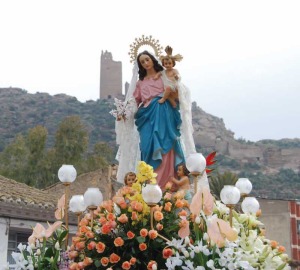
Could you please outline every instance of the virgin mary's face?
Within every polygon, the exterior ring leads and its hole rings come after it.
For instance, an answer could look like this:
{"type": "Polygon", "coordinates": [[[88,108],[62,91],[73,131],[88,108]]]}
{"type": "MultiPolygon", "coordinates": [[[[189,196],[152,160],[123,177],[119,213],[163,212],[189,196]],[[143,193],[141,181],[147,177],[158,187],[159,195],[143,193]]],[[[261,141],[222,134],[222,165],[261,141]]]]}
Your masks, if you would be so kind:
{"type": "Polygon", "coordinates": [[[146,71],[152,68],[153,68],[154,65],[152,60],[148,55],[144,54],[143,54],[139,57],[139,61],[142,66],[146,71]]]}

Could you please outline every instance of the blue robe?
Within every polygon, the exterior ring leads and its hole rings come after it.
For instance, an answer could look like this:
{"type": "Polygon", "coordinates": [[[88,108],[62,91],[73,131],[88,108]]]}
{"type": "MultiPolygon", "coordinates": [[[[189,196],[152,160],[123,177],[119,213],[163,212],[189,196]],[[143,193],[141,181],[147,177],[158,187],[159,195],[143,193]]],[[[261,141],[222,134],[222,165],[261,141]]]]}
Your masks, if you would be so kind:
{"type": "Polygon", "coordinates": [[[161,104],[157,101],[162,97],[158,96],[153,98],[150,104],[146,107],[141,106],[138,110],[135,116],[135,123],[140,135],[140,141],[141,159],[154,168],[154,170],[159,167],[162,161],[162,155],[167,153],[172,149],[174,150],[175,158],[174,170],[179,164],[184,162],[184,156],[179,139],[180,137],[180,130],[181,120],[178,105],[177,108],[173,108],[168,100],[161,104]]]}

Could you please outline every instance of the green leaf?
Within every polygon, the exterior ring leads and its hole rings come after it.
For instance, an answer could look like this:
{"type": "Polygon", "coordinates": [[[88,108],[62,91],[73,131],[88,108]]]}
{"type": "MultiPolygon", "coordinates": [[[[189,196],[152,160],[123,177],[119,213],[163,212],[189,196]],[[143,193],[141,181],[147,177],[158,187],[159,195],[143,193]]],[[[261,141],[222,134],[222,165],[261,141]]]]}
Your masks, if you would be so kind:
{"type": "Polygon", "coordinates": [[[139,237],[136,237],[136,239],[138,242],[139,243],[144,243],[145,242],[145,238],[141,236],[137,236],[139,237]]]}
{"type": "Polygon", "coordinates": [[[48,248],[45,253],[44,256],[45,258],[49,258],[54,257],[55,254],[54,253],[52,248],[48,248]]]}
{"type": "Polygon", "coordinates": [[[68,233],[68,230],[63,231],[59,236],[59,240],[58,238],[60,244],[60,246],[63,240],[64,240],[68,233]]]}
{"type": "Polygon", "coordinates": [[[285,268],[286,264],[287,263],[285,263],[281,264],[278,268],[275,269],[277,270],[281,270],[285,268]]]}
{"type": "Polygon", "coordinates": [[[95,263],[94,263],[96,267],[100,267],[101,265],[100,261],[98,260],[96,260],[95,263]]]}

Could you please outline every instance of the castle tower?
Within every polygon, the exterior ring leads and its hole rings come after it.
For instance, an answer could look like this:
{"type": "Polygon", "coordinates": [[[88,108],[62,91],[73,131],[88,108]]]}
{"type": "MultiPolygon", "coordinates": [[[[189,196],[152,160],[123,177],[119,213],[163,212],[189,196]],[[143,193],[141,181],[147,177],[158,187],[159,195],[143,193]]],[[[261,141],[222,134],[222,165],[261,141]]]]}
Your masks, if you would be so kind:
{"type": "Polygon", "coordinates": [[[107,51],[103,52],[102,50],[101,55],[100,78],[100,99],[108,99],[114,97],[120,97],[122,94],[122,62],[120,61],[114,61],[110,52],[107,51]]]}

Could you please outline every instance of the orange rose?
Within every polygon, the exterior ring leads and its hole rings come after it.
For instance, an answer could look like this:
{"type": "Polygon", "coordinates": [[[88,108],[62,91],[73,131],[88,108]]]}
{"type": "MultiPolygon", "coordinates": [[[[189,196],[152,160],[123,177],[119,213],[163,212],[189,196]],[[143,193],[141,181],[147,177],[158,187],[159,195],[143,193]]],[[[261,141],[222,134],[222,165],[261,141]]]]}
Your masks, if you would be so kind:
{"type": "Polygon", "coordinates": [[[85,247],[85,242],[80,242],[76,243],[75,247],[76,245],[76,250],[78,250],[79,251],[84,249],[85,247]]]}
{"type": "Polygon", "coordinates": [[[103,253],[106,247],[107,246],[103,243],[102,242],[98,242],[96,245],[96,249],[98,253],[103,253]]]}
{"type": "Polygon", "coordinates": [[[102,234],[106,234],[110,233],[111,229],[111,226],[107,223],[103,225],[101,229],[102,234]]]}
{"type": "Polygon", "coordinates": [[[94,262],[93,261],[91,258],[87,257],[85,257],[83,263],[85,267],[90,265],[94,262]]]}
{"type": "Polygon", "coordinates": [[[132,267],[131,266],[130,262],[126,261],[122,263],[122,269],[127,270],[128,270],[132,267]]]}
{"type": "Polygon", "coordinates": [[[113,213],[108,213],[107,215],[107,219],[110,220],[115,220],[116,217],[115,216],[113,213]]]}
{"type": "Polygon", "coordinates": [[[284,246],[279,246],[278,249],[279,252],[284,253],[286,250],[284,246]]]}
{"type": "Polygon", "coordinates": [[[103,217],[101,217],[98,219],[99,223],[103,225],[104,224],[108,221],[107,220],[106,218],[102,216],[103,217]]]}
{"type": "Polygon", "coordinates": [[[76,268],[76,270],[80,269],[84,269],[85,266],[83,262],[78,262],[78,268],[76,268]]]}
{"type": "Polygon", "coordinates": [[[173,250],[170,248],[167,248],[163,249],[163,258],[166,259],[172,256],[173,254],[173,250]]]}
{"type": "Polygon", "coordinates": [[[133,220],[137,220],[138,219],[137,212],[133,211],[132,214],[131,219],[133,220]]]}
{"type": "Polygon", "coordinates": [[[159,233],[155,230],[150,230],[149,233],[149,238],[151,239],[153,239],[157,238],[158,234],[159,233]]]}
{"type": "Polygon", "coordinates": [[[89,224],[89,220],[85,218],[81,219],[81,220],[79,224],[79,226],[89,225],[87,224],[89,224]]]}
{"type": "Polygon", "coordinates": [[[83,240],[82,239],[81,237],[72,237],[72,241],[74,245],[75,244],[83,240]]]}
{"type": "Polygon", "coordinates": [[[114,197],[115,204],[116,202],[121,209],[125,209],[127,208],[127,204],[124,198],[122,197],[114,197]]]}
{"type": "Polygon", "coordinates": [[[74,263],[76,262],[72,263],[69,267],[70,270],[75,270],[79,269],[78,264],[79,263],[74,263]]]}
{"type": "Polygon", "coordinates": [[[159,231],[161,231],[163,229],[163,225],[161,223],[157,223],[156,225],[156,229],[159,231]]]}
{"type": "Polygon", "coordinates": [[[121,216],[117,218],[118,221],[122,223],[123,223],[123,224],[128,222],[128,218],[126,214],[122,214],[121,216]]]}
{"type": "Polygon", "coordinates": [[[120,256],[116,255],[118,254],[112,253],[109,258],[111,264],[112,262],[113,264],[116,263],[120,261],[120,256]]]}
{"type": "Polygon", "coordinates": [[[93,238],[95,237],[93,236],[95,236],[93,232],[89,231],[86,233],[86,237],[90,239],[93,238]]]}
{"type": "Polygon", "coordinates": [[[133,256],[130,260],[130,264],[133,265],[136,263],[137,259],[134,257],[133,256]]]}
{"type": "Polygon", "coordinates": [[[108,211],[108,212],[112,212],[113,210],[113,204],[112,200],[108,200],[110,201],[103,201],[102,205],[100,205],[108,211]]]}
{"type": "Polygon", "coordinates": [[[157,269],[157,263],[155,261],[151,260],[148,264],[147,266],[147,270],[150,270],[157,269]]]}
{"type": "Polygon", "coordinates": [[[170,190],[172,188],[173,184],[173,183],[169,181],[169,182],[166,183],[165,188],[166,190],[170,190]]]}
{"type": "Polygon", "coordinates": [[[164,207],[164,210],[168,212],[170,212],[172,207],[172,203],[171,202],[167,202],[164,207]]]}
{"type": "Polygon", "coordinates": [[[116,221],[110,221],[109,219],[108,223],[111,228],[115,228],[117,225],[116,221]]]}
{"type": "Polygon", "coordinates": [[[89,250],[93,250],[96,246],[96,242],[95,241],[91,241],[87,246],[88,251],[89,250]]]}
{"type": "Polygon", "coordinates": [[[114,245],[117,247],[123,246],[124,245],[124,241],[121,237],[117,237],[114,241],[114,245]]]}
{"type": "Polygon", "coordinates": [[[71,260],[77,257],[79,253],[77,252],[79,251],[72,250],[74,251],[69,251],[68,254],[69,259],[71,259],[71,260]]]}
{"type": "Polygon", "coordinates": [[[177,199],[175,203],[175,206],[178,208],[182,208],[184,206],[184,202],[182,200],[178,199],[177,199]]]}
{"type": "Polygon", "coordinates": [[[172,194],[168,192],[167,192],[164,197],[164,200],[169,201],[167,200],[171,200],[172,196],[172,194]]]}
{"type": "Polygon", "coordinates": [[[128,231],[127,233],[127,237],[130,239],[132,239],[136,236],[135,235],[132,231],[128,231]]]}
{"type": "Polygon", "coordinates": [[[88,227],[84,225],[85,226],[81,226],[80,229],[81,234],[82,233],[85,233],[89,231],[90,231],[88,227]]]}
{"type": "Polygon", "coordinates": [[[270,244],[272,248],[276,248],[278,246],[278,242],[274,240],[270,241],[270,244]]]}
{"type": "Polygon", "coordinates": [[[148,235],[148,230],[144,228],[140,230],[140,236],[145,237],[148,235]]]}
{"type": "Polygon", "coordinates": [[[102,257],[100,261],[100,262],[102,265],[103,266],[107,266],[109,262],[109,258],[107,257],[102,257]]]}
{"type": "Polygon", "coordinates": [[[185,210],[181,210],[178,214],[178,216],[185,216],[186,217],[187,216],[187,212],[185,210]]]}
{"type": "Polygon", "coordinates": [[[182,190],[177,191],[174,195],[173,197],[177,200],[178,199],[183,199],[185,195],[185,190],[181,189],[182,190]]]}
{"type": "Polygon", "coordinates": [[[143,210],[143,204],[139,202],[135,201],[134,200],[131,204],[132,209],[138,212],[142,212],[143,210]]]}
{"type": "Polygon", "coordinates": [[[145,243],[141,243],[139,244],[139,248],[141,251],[145,251],[147,249],[147,245],[145,243]]]}
{"type": "Polygon", "coordinates": [[[161,221],[164,217],[162,212],[158,211],[154,212],[154,219],[157,221],[161,221]]]}

